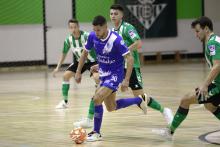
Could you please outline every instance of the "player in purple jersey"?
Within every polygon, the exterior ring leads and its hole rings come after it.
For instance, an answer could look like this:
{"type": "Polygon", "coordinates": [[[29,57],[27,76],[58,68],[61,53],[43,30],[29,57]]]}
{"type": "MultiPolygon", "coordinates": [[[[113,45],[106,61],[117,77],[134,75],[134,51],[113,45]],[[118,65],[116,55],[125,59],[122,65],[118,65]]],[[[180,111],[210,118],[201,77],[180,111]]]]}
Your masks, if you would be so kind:
{"type": "Polygon", "coordinates": [[[103,115],[103,108],[102,103],[104,102],[106,107],[109,112],[130,106],[134,104],[138,105],[143,111],[146,115],[147,109],[147,105],[145,101],[145,97],[141,96],[132,98],[125,98],[116,100],[116,92],[120,83],[122,91],[128,90],[129,81],[131,74],[133,66],[133,58],[130,53],[129,49],[127,47],[124,43],[123,39],[116,33],[112,31],[108,30],[107,23],[105,17],[99,15],[94,18],[93,23],[92,22],[94,31],[89,34],[87,42],[85,46],[85,49],[82,54],[79,62],[75,77],[76,82],[79,83],[81,82],[81,71],[89,51],[94,47],[97,57],[97,61],[99,65],[100,87],[97,89],[93,99],[94,99],[95,108],[94,123],[94,128],[92,132],[88,134],[87,141],[95,141],[102,140],[102,137],[100,133],[101,126],[103,115]],[[124,59],[126,59],[128,63],[127,71],[124,74],[124,59]]]}

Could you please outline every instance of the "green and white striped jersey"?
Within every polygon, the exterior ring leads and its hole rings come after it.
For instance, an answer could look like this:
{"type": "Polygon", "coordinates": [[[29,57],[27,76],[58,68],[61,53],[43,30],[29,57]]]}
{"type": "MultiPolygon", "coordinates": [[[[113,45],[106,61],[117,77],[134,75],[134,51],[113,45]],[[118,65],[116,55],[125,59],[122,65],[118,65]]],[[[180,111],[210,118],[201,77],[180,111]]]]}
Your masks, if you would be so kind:
{"type": "MultiPolygon", "coordinates": [[[[220,37],[214,34],[212,35],[211,35],[207,43],[206,42],[205,50],[205,54],[206,60],[210,68],[214,67],[213,66],[213,61],[216,60],[220,60],[220,37]]],[[[220,87],[220,74],[218,74],[218,75],[214,80],[213,82],[219,87],[220,87]]]]}
{"type": "MultiPolygon", "coordinates": [[[[113,31],[117,32],[123,39],[125,43],[128,47],[132,44],[137,40],[140,40],[140,36],[138,34],[134,26],[126,22],[122,21],[121,25],[120,26],[117,30],[113,28],[113,31]]],[[[133,67],[135,67],[140,68],[140,64],[139,55],[137,49],[136,49],[132,51],[132,54],[134,59],[134,63],[133,67]]]]}
{"type": "MultiPolygon", "coordinates": [[[[80,31],[80,35],[79,39],[75,39],[73,35],[71,34],[67,36],[64,42],[64,44],[62,52],[65,54],[67,54],[70,49],[72,50],[74,56],[74,60],[78,61],[79,63],[79,59],[82,54],[82,52],[83,50],[88,37],[88,33],[84,31],[80,31]]],[[[88,59],[87,59],[86,63],[91,62],[95,62],[96,60],[96,55],[94,49],[90,51],[88,55],[88,59]]]]}

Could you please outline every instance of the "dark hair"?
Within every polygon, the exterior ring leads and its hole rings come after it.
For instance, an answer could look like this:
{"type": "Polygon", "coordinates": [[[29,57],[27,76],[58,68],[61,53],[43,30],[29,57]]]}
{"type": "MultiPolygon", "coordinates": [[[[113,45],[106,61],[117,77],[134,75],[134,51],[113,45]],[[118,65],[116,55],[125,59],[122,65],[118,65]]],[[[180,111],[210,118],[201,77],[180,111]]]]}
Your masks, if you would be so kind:
{"type": "Polygon", "coordinates": [[[203,16],[195,20],[191,23],[191,27],[194,28],[195,28],[196,25],[199,24],[203,30],[206,26],[212,31],[213,31],[213,24],[210,18],[206,17],[207,16],[203,16]]]}
{"type": "Polygon", "coordinates": [[[68,22],[68,24],[71,23],[76,23],[78,25],[79,24],[78,20],[73,18],[74,19],[70,19],[68,22]]]}
{"type": "Polygon", "coordinates": [[[99,26],[97,25],[101,26],[105,25],[107,22],[105,17],[101,15],[97,15],[99,16],[94,17],[92,24],[95,26],[99,26]]]}
{"type": "Polygon", "coordinates": [[[119,4],[115,4],[111,5],[110,9],[116,10],[120,10],[121,12],[125,12],[124,11],[123,7],[119,4]]]}

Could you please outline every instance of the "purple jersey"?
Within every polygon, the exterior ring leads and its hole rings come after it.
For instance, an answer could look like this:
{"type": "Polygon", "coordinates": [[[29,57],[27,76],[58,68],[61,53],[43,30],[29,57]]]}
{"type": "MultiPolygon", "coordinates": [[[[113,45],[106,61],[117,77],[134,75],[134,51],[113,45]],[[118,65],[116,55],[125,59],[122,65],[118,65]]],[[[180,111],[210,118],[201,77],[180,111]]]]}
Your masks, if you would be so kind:
{"type": "MultiPolygon", "coordinates": [[[[112,31],[108,31],[108,36],[104,39],[100,39],[96,37],[95,32],[92,32],[89,34],[87,42],[85,46],[86,50],[90,51],[93,48],[95,48],[96,55],[99,66],[99,75],[102,82],[109,82],[108,80],[112,78],[116,83],[116,80],[118,84],[122,82],[124,75],[124,57],[122,57],[128,53],[129,53],[129,49],[127,47],[124,43],[123,39],[116,33],[112,31]]],[[[117,88],[111,88],[115,90],[117,88]]],[[[116,87],[119,85],[115,84],[113,85],[117,85],[116,87]]]]}

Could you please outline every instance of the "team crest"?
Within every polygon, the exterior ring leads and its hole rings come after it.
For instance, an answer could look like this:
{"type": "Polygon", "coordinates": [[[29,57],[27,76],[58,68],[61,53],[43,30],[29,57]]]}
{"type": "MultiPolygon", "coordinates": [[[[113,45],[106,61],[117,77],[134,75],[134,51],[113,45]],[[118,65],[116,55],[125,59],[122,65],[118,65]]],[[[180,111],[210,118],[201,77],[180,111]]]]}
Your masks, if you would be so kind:
{"type": "Polygon", "coordinates": [[[135,5],[127,5],[127,7],[129,10],[139,21],[145,28],[145,29],[149,29],[161,13],[165,8],[168,5],[165,3],[154,4],[154,1],[156,0],[138,0],[139,2],[139,4],[135,5]]]}

